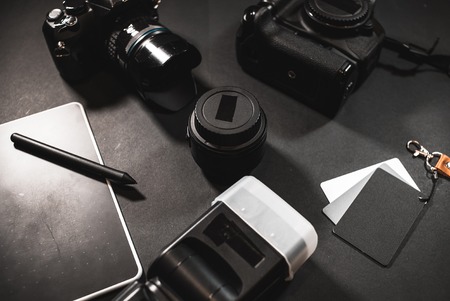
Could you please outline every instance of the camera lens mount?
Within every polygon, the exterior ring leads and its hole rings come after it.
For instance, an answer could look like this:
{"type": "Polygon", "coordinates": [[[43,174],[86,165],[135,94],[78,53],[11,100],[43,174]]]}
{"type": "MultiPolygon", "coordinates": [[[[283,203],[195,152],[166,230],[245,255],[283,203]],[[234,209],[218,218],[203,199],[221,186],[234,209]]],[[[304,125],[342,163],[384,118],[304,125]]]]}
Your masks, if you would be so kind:
{"type": "Polygon", "coordinates": [[[341,0],[337,1],[327,0],[306,0],[304,8],[307,14],[310,19],[323,26],[336,29],[353,29],[358,27],[365,23],[370,16],[371,5],[370,5],[369,0],[341,0]]]}

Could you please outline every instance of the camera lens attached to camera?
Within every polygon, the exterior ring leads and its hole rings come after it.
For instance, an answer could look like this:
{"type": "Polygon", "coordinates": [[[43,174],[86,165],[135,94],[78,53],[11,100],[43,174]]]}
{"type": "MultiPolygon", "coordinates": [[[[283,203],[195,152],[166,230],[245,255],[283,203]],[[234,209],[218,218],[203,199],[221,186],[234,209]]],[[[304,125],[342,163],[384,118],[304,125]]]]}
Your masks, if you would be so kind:
{"type": "Polygon", "coordinates": [[[219,182],[226,182],[233,181],[247,174],[258,165],[263,156],[263,148],[267,133],[267,122],[266,117],[255,96],[245,90],[235,87],[223,87],[211,90],[200,97],[189,120],[187,134],[193,158],[211,180],[219,182]]]}
{"type": "Polygon", "coordinates": [[[132,80],[143,100],[150,100],[167,110],[174,111],[179,110],[192,100],[196,94],[196,86],[190,71],[201,62],[201,56],[196,48],[158,22],[157,7],[160,1],[131,0],[127,1],[117,0],[64,0],[63,5],[65,10],[55,9],[48,13],[43,26],[43,32],[49,49],[55,64],[63,78],[71,82],[83,80],[93,73],[94,67],[101,59],[106,59],[123,69],[132,80]]]}
{"type": "Polygon", "coordinates": [[[132,5],[122,4],[121,15],[112,15],[112,30],[107,33],[107,51],[111,60],[121,66],[130,76],[133,80],[142,99],[150,99],[162,107],[175,112],[180,109],[193,99],[196,94],[196,88],[191,75],[191,70],[201,62],[201,56],[197,49],[186,41],[159,23],[156,10],[151,10],[150,4],[137,3],[132,5]]]}

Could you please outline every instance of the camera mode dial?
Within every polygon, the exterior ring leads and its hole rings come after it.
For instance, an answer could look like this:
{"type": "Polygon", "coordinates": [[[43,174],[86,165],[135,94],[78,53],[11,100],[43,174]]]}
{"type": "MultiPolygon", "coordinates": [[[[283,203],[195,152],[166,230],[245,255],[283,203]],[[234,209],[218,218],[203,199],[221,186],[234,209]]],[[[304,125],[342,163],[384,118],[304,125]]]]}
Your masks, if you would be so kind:
{"type": "Polygon", "coordinates": [[[353,29],[358,27],[365,23],[370,16],[370,5],[368,0],[345,0],[341,1],[319,0],[307,0],[305,4],[304,8],[309,18],[323,26],[339,29],[353,29]]]}
{"type": "Polygon", "coordinates": [[[88,8],[87,4],[85,0],[65,0],[64,2],[63,0],[63,5],[67,14],[74,15],[78,15],[82,14],[88,10],[88,8]]]}

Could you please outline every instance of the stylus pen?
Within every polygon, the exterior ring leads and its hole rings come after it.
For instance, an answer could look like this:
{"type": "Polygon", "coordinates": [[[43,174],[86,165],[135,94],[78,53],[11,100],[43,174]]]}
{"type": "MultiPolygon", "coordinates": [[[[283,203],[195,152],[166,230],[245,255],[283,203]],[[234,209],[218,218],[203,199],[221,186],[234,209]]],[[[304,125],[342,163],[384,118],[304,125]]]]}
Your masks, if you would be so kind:
{"type": "Polygon", "coordinates": [[[13,133],[11,136],[11,140],[17,149],[23,150],[31,154],[63,166],[83,172],[103,177],[120,184],[135,184],[137,183],[130,175],[125,172],[117,170],[87,159],[68,152],[35,140],[17,133],[13,133]]]}

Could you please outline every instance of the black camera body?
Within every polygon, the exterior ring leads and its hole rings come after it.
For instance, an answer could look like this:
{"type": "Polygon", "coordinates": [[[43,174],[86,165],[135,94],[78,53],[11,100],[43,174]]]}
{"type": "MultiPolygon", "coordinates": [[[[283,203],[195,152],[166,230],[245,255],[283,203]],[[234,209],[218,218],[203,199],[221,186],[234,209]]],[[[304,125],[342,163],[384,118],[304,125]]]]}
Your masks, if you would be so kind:
{"type": "Polygon", "coordinates": [[[356,86],[360,85],[373,69],[378,60],[385,34],[383,28],[373,17],[374,0],[344,0],[340,1],[324,0],[264,0],[246,9],[236,39],[236,50],[239,63],[245,71],[295,97],[311,107],[328,116],[333,116],[344,101],[356,86]]]}
{"type": "Polygon", "coordinates": [[[150,99],[169,110],[178,110],[186,104],[186,99],[169,99],[163,95],[165,91],[184,90],[179,95],[187,90],[196,90],[192,79],[191,70],[201,62],[201,56],[196,48],[177,35],[159,23],[157,8],[160,1],[130,0],[126,1],[118,0],[65,0],[63,3],[64,9],[54,9],[47,14],[43,27],[43,32],[50,52],[55,64],[63,78],[70,82],[80,81],[89,76],[97,66],[105,62],[110,62],[126,71],[127,75],[132,79],[139,93],[145,100],[150,99]]]}
{"type": "Polygon", "coordinates": [[[95,29],[95,18],[93,9],[85,2],[80,2],[78,8],[71,6],[66,7],[64,10],[56,8],[49,12],[46,17],[43,27],[43,32],[49,49],[55,64],[62,77],[68,81],[75,81],[83,79],[90,74],[96,59],[92,51],[98,51],[97,43],[93,29],[95,29]]]}

